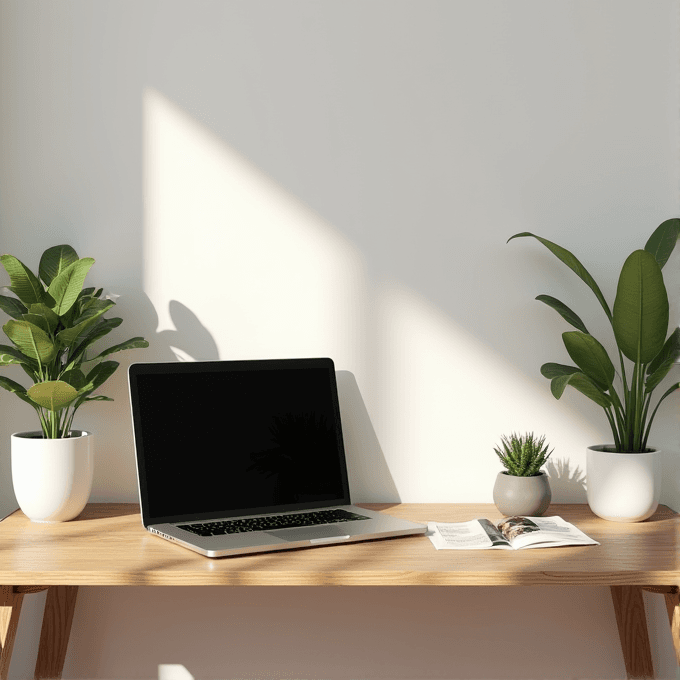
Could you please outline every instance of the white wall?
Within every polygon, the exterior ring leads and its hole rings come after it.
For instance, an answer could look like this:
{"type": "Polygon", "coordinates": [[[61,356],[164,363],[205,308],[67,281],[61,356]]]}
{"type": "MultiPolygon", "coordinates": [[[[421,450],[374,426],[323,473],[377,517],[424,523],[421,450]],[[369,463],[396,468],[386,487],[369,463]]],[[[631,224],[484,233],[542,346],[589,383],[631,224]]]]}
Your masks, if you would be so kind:
{"type": "MultiPolygon", "coordinates": [[[[44,248],[64,241],[97,260],[88,280],[121,294],[119,340],[142,333],[151,343],[149,350],[128,353],[106,392],[117,402],[82,408],[79,424],[98,433],[94,501],[137,499],[124,364],[135,359],[332,356],[340,370],[343,406],[353,429],[348,452],[357,501],[488,502],[499,466],[492,449],[502,433],[531,430],[545,434],[555,449],[549,470],[555,502],[584,502],[585,446],[609,439],[605,415],[574,392],[555,402],[538,368],[546,361],[567,361],[560,337],[565,322],[533,297],[547,292],[569,303],[604,342],[612,342],[601,311],[586,286],[533,240],[505,241],[515,232],[532,231],[573,250],[612,300],[620,266],[662,220],[679,214],[678,5],[677,1],[341,1],[72,0],[59,2],[0,1],[0,247],[34,267],[44,248]],[[375,432],[362,414],[362,400],[375,432]]],[[[424,678],[621,677],[624,671],[607,589],[348,589],[153,590],[83,589],[79,598],[65,678],[156,678],[158,664],[182,664],[198,679],[233,677],[424,678]],[[526,634],[540,645],[527,653],[526,634]]],[[[669,452],[661,502],[680,510],[680,461],[677,431],[678,398],[672,397],[659,415],[654,443],[669,452]]],[[[4,392],[0,397],[0,495],[7,510],[13,506],[7,443],[11,432],[34,427],[31,410],[4,392]]],[[[675,677],[670,641],[660,602],[648,601],[658,677],[675,677]]],[[[10,677],[31,675],[36,650],[19,638],[10,677]]],[[[39,595],[25,603],[20,635],[37,635],[39,595]]],[[[679,254],[664,269],[678,324],[679,254]]]]}

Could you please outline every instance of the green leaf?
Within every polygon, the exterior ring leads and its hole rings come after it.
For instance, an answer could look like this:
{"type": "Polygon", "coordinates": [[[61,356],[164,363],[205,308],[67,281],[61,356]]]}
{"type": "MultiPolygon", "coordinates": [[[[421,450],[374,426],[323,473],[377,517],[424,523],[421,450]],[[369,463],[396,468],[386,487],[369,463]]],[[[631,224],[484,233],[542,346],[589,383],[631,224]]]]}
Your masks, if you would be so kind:
{"type": "Polygon", "coordinates": [[[38,366],[36,362],[22,353],[17,349],[10,346],[0,345],[0,365],[4,365],[23,364],[28,366],[33,370],[37,370],[38,366]]]}
{"type": "Polygon", "coordinates": [[[645,246],[645,250],[653,255],[660,268],[663,268],[673,251],[677,241],[680,236],[680,219],[676,218],[672,218],[663,222],[654,232],[650,237],[645,246]]]}
{"type": "Polygon", "coordinates": [[[75,368],[65,372],[61,375],[60,380],[67,383],[73,387],[78,391],[82,389],[87,383],[85,376],[82,370],[75,368]]]}
{"type": "Polygon", "coordinates": [[[41,257],[39,265],[39,275],[42,280],[47,286],[65,270],[70,265],[78,261],[78,256],[75,250],[69,245],[59,245],[50,248],[45,251],[41,257]]]}
{"type": "Polygon", "coordinates": [[[77,360],[90,345],[106,335],[112,330],[122,323],[122,318],[113,318],[111,319],[102,319],[93,327],[76,347],[73,352],[69,357],[69,362],[73,362],[77,360]]]}
{"type": "Polygon", "coordinates": [[[560,399],[568,383],[569,379],[572,374],[563,374],[561,375],[557,375],[552,378],[550,388],[551,388],[551,392],[556,399],[560,399]]]}
{"type": "Polygon", "coordinates": [[[568,375],[559,376],[553,379],[551,383],[551,390],[554,396],[559,399],[567,385],[570,385],[599,405],[607,409],[612,403],[610,397],[606,394],[585,374],[579,372],[568,375]],[[553,385],[557,386],[554,389],[553,385]]]}
{"type": "Polygon", "coordinates": [[[17,382],[3,376],[0,376],[0,387],[2,387],[6,390],[15,394],[23,401],[30,404],[35,409],[35,404],[30,399],[25,388],[17,382]]]}
{"type": "Polygon", "coordinates": [[[64,408],[77,399],[78,393],[74,387],[63,381],[58,380],[56,381],[48,381],[35,384],[27,391],[28,396],[38,405],[51,411],[57,411],[64,408]]]}
{"type": "Polygon", "coordinates": [[[44,303],[31,304],[28,312],[32,315],[38,315],[44,317],[45,320],[50,333],[55,330],[59,323],[59,318],[53,310],[44,303]]]}
{"type": "Polygon", "coordinates": [[[36,326],[42,330],[49,335],[50,329],[46,319],[42,316],[37,314],[32,314],[28,313],[23,316],[21,320],[26,321],[36,326]]]}
{"type": "Polygon", "coordinates": [[[86,378],[87,383],[85,387],[81,388],[81,392],[90,392],[96,389],[100,386],[115,372],[119,365],[119,362],[113,361],[104,361],[93,368],[88,374],[86,378]]]}
{"type": "Polygon", "coordinates": [[[593,401],[604,408],[610,407],[612,403],[611,398],[607,395],[586,375],[579,373],[569,377],[569,384],[593,401]]]}
{"type": "Polygon", "coordinates": [[[85,330],[94,324],[96,320],[109,310],[115,304],[110,301],[105,301],[95,300],[93,305],[83,312],[83,314],[76,319],[72,327],[64,329],[57,334],[57,338],[63,347],[70,347],[85,330]]]}
{"type": "Polygon", "coordinates": [[[554,309],[570,324],[584,333],[589,333],[579,316],[575,314],[572,310],[563,303],[555,298],[547,295],[540,295],[536,297],[536,299],[546,304],[554,309]]]}
{"type": "Polygon", "coordinates": [[[74,405],[74,409],[79,408],[83,403],[91,401],[111,401],[109,402],[115,401],[111,398],[103,395],[90,396],[86,396],[91,393],[88,393],[83,395],[76,401],[74,405]]]}
{"type": "Polygon", "coordinates": [[[543,376],[549,379],[552,379],[559,376],[568,375],[579,372],[579,368],[556,363],[546,363],[541,367],[540,371],[543,376]]]}
{"type": "Polygon", "coordinates": [[[60,316],[65,315],[75,302],[82,289],[85,278],[90,268],[95,262],[93,258],[83,258],[71,264],[58,274],[52,281],[49,286],[48,291],[54,300],[53,310],[60,316]]]}
{"type": "Polygon", "coordinates": [[[21,368],[29,377],[33,383],[42,380],[37,367],[37,362],[34,367],[30,366],[27,364],[22,363],[20,366],[21,368]]]}
{"type": "Polygon", "coordinates": [[[596,296],[604,310],[610,320],[612,319],[612,314],[606,301],[598,285],[589,273],[576,257],[572,253],[558,245],[548,240],[528,232],[524,232],[513,235],[507,242],[515,238],[524,237],[532,237],[536,239],[540,242],[573,271],[587,284],[596,296]]]}
{"type": "Polygon", "coordinates": [[[614,307],[613,326],[616,341],[623,354],[633,362],[645,364],[651,362],[663,348],[669,323],[669,303],[661,269],[652,254],[643,250],[637,250],[630,255],[625,262],[620,275],[614,307]]]}
{"type": "Polygon", "coordinates": [[[3,330],[10,339],[24,354],[33,359],[39,359],[41,363],[46,364],[53,360],[56,356],[57,350],[49,335],[40,328],[26,321],[18,320],[10,320],[3,326],[3,330]]]}
{"type": "Polygon", "coordinates": [[[11,283],[11,291],[26,305],[42,302],[44,297],[44,288],[40,282],[30,270],[21,262],[16,258],[10,255],[4,255],[0,256],[0,261],[9,275],[11,283]]]}
{"type": "Polygon", "coordinates": [[[676,383],[669,388],[660,398],[656,408],[658,409],[658,407],[663,400],[671,394],[679,389],[680,389],[680,383],[676,383]]]}
{"type": "Polygon", "coordinates": [[[564,332],[562,336],[566,348],[571,358],[586,376],[592,380],[603,390],[609,389],[615,377],[615,369],[604,347],[591,335],[577,331],[564,332]]]}
{"type": "Polygon", "coordinates": [[[10,379],[0,375],[0,386],[9,391],[14,393],[21,394],[26,394],[26,390],[23,386],[16,382],[10,379]]]}
{"type": "Polygon", "coordinates": [[[647,439],[653,422],[657,412],[662,402],[671,394],[679,389],[680,389],[680,383],[676,383],[669,388],[662,396],[659,400],[650,417],[647,424],[647,428],[642,442],[641,449],[645,450],[647,443],[647,439]]]}
{"type": "Polygon", "coordinates": [[[24,314],[27,313],[28,309],[22,302],[15,298],[0,295],[0,309],[13,318],[18,319],[24,314]]]}
{"type": "Polygon", "coordinates": [[[105,350],[94,359],[99,359],[119,351],[138,348],[145,348],[149,346],[148,341],[141,337],[136,337],[111,347],[105,350]]]}
{"type": "Polygon", "coordinates": [[[670,335],[661,351],[648,366],[647,371],[648,377],[645,384],[645,390],[648,394],[655,389],[658,385],[666,376],[674,364],[680,357],[680,328],[676,328],[674,332],[670,335]]]}

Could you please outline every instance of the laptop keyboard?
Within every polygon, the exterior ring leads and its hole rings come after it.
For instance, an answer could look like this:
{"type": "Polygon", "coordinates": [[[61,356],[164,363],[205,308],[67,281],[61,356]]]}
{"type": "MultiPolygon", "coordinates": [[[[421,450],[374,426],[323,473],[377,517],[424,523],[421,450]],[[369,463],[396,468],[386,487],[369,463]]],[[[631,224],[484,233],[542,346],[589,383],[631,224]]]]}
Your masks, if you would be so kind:
{"type": "Polygon", "coordinates": [[[258,531],[329,524],[369,519],[368,517],[340,509],[334,509],[313,512],[250,518],[176,525],[180,528],[200,536],[211,536],[258,531]]]}

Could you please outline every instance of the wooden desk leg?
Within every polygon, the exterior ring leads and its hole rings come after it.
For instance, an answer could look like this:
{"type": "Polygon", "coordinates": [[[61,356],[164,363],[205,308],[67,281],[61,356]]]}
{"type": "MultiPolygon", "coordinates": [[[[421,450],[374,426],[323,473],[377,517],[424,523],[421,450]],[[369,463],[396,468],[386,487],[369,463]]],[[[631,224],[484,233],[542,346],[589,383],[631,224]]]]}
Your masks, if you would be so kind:
{"type": "Polygon", "coordinates": [[[48,592],[46,601],[34,678],[38,680],[51,680],[60,679],[63,669],[74,612],[78,588],[77,586],[50,586],[48,592]]]}
{"type": "Polygon", "coordinates": [[[16,634],[22,602],[24,597],[23,593],[15,593],[12,586],[0,586],[0,680],[6,680],[8,676],[13,646],[16,634]]]}
{"type": "Polygon", "coordinates": [[[675,588],[675,592],[665,593],[665,597],[674,649],[678,666],[680,667],[680,588],[675,588]]]}
{"type": "Polygon", "coordinates": [[[618,630],[628,679],[641,679],[654,678],[654,672],[642,593],[642,588],[638,586],[610,586],[616,617],[618,630]]]}

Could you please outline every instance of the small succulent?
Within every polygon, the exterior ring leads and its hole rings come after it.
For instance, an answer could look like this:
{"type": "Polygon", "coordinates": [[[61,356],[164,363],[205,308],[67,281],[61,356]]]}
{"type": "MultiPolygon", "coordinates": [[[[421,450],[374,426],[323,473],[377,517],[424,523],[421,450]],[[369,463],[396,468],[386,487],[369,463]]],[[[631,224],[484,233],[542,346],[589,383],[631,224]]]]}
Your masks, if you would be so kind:
{"type": "Polygon", "coordinates": [[[502,436],[502,450],[494,446],[494,450],[507,470],[507,474],[520,477],[534,476],[540,474],[540,467],[546,463],[552,452],[547,452],[549,446],[545,444],[545,437],[536,438],[533,433],[528,433],[522,436],[512,433],[510,437],[502,436]]]}

